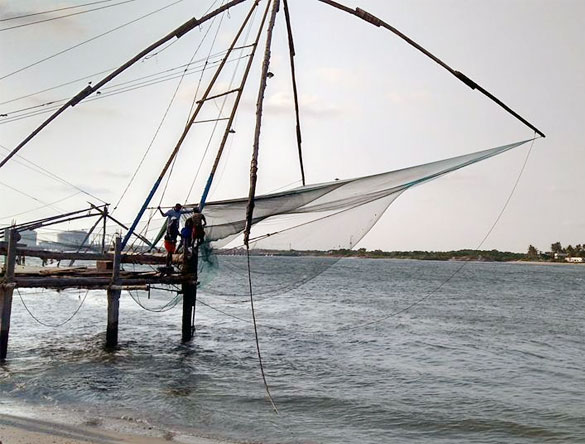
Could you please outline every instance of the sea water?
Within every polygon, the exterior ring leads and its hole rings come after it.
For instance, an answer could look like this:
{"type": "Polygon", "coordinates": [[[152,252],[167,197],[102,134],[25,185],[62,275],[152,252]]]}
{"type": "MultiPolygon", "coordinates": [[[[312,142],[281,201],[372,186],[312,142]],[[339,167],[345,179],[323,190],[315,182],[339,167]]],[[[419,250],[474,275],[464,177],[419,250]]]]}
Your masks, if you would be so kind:
{"type": "MultiPolygon", "coordinates": [[[[267,398],[260,371],[248,297],[226,298],[199,291],[195,337],[191,344],[181,344],[181,306],[165,305],[177,295],[165,292],[121,294],[119,348],[113,351],[104,350],[106,302],[105,291],[74,291],[60,292],[29,290],[14,294],[8,361],[0,369],[0,412],[15,403],[53,407],[90,416],[98,423],[111,419],[128,418],[181,434],[191,433],[265,443],[508,443],[585,442],[585,267],[495,263],[348,259],[340,261],[312,280],[281,295],[263,295],[255,300],[259,339],[267,381],[279,414],[275,414],[267,398]],[[80,310],[69,322],[58,328],[40,325],[64,322],[83,303],[80,310]]],[[[265,259],[266,272],[291,260],[311,261],[317,258],[271,258],[265,259]]]]}

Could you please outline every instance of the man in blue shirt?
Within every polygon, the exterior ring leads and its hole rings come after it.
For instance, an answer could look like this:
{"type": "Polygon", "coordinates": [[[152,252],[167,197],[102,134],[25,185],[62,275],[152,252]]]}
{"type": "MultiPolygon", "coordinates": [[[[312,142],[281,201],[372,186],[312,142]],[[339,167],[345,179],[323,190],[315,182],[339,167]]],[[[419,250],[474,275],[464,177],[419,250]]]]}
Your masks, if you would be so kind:
{"type": "Polygon", "coordinates": [[[160,213],[163,217],[167,217],[167,233],[171,239],[175,241],[179,233],[179,226],[180,218],[182,214],[186,214],[192,211],[188,209],[184,209],[180,203],[177,203],[174,207],[166,212],[163,212],[159,205],[158,209],[160,213]]]}

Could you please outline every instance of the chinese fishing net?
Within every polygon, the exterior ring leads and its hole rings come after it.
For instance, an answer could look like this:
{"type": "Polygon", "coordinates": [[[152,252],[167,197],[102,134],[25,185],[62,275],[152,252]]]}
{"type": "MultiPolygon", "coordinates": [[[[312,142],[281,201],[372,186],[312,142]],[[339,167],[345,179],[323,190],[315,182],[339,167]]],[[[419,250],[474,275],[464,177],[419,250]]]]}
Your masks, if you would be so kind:
{"type": "MultiPolygon", "coordinates": [[[[300,187],[283,192],[256,196],[250,242],[250,269],[256,295],[282,294],[318,276],[339,260],[344,249],[352,249],[374,226],[392,203],[407,189],[430,181],[451,172],[518,147],[530,140],[520,142],[412,167],[369,176],[300,187]]],[[[204,293],[228,296],[244,296],[248,294],[248,272],[246,251],[242,241],[246,217],[247,198],[208,202],[203,211],[207,221],[205,243],[200,247],[199,274],[201,289],[204,293]]]]}

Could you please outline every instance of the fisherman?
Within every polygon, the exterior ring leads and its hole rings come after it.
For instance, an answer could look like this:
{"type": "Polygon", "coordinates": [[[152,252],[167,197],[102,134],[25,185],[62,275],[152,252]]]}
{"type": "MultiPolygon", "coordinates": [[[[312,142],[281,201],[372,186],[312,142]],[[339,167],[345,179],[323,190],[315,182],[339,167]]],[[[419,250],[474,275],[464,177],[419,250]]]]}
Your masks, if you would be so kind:
{"type": "Polygon", "coordinates": [[[188,254],[189,248],[193,247],[193,222],[192,218],[188,218],[185,222],[185,225],[183,229],[181,229],[180,234],[181,239],[178,248],[177,246],[177,251],[180,251],[182,246],[184,248],[184,252],[188,254]]]}
{"type": "Polygon", "coordinates": [[[158,210],[163,217],[167,217],[167,231],[164,240],[164,245],[166,252],[167,250],[166,266],[170,268],[172,261],[172,255],[176,250],[176,245],[177,237],[179,234],[179,228],[180,218],[182,214],[186,214],[192,212],[187,209],[185,211],[180,203],[176,203],[174,207],[166,212],[163,212],[159,205],[158,210]]]}
{"type": "Polygon", "coordinates": [[[193,215],[188,219],[192,221],[193,233],[192,238],[198,247],[204,240],[205,232],[204,228],[207,224],[205,217],[200,211],[199,207],[195,206],[193,209],[193,215]]]}

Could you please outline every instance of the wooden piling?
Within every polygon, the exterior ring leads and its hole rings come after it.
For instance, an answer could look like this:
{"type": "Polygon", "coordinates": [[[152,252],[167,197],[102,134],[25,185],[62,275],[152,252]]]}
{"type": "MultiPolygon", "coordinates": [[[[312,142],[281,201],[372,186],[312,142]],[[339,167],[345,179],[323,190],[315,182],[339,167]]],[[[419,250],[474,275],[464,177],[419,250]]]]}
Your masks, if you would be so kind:
{"type": "Polygon", "coordinates": [[[116,285],[119,279],[121,259],[121,238],[116,236],[115,245],[115,250],[113,260],[113,267],[111,284],[107,291],[108,303],[108,315],[106,337],[106,348],[115,348],[118,343],[118,331],[119,309],[119,302],[121,291],[116,285]]]}
{"type": "Polygon", "coordinates": [[[191,255],[187,254],[188,247],[185,245],[185,253],[183,257],[183,270],[184,280],[182,284],[183,302],[182,325],[182,341],[187,342],[191,340],[193,336],[192,319],[195,307],[197,288],[197,273],[198,251],[198,246],[195,244],[192,249],[191,255]]]}
{"type": "Polygon", "coordinates": [[[16,256],[17,232],[12,229],[5,229],[5,238],[8,242],[7,249],[7,253],[5,257],[5,269],[4,280],[0,287],[0,363],[6,359],[7,353],[11,314],[14,283],[16,256]]]}

